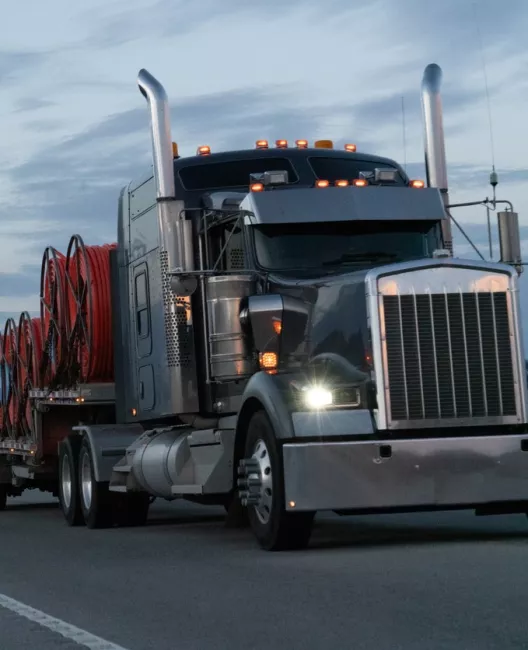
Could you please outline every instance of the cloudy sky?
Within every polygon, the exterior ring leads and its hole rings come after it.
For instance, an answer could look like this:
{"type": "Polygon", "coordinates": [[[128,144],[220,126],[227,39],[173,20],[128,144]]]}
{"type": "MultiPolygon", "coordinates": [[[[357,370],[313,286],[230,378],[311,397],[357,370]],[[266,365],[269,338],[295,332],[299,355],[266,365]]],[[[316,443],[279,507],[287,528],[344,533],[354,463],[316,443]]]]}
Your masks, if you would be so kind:
{"type": "MultiPolygon", "coordinates": [[[[81,233],[89,244],[115,240],[116,201],[121,187],[150,165],[150,145],[146,104],[136,87],[136,72],[144,66],[164,83],[171,101],[173,134],[182,154],[193,154],[199,144],[210,144],[214,150],[252,146],[257,138],[333,138],[337,143],[356,142],[359,150],[397,158],[416,177],[424,177],[420,93],[423,70],[428,63],[437,62],[443,69],[444,119],[452,201],[480,200],[490,195],[489,176],[492,154],[485,79],[489,87],[494,158],[500,181],[498,196],[511,200],[519,214],[528,244],[528,132],[524,127],[528,94],[528,50],[524,44],[528,27],[527,0],[504,0],[500,8],[495,0],[262,0],[45,0],[26,0],[10,5],[9,20],[4,20],[0,48],[0,194],[0,320],[21,310],[38,310],[40,267],[44,246],[52,244],[65,252],[70,234],[81,233]],[[402,96],[405,108],[406,148],[402,128],[402,96]]],[[[487,256],[485,209],[458,210],[454,213],[487,256]]],[[[456,253],[467,256],[468,248],[461,235],[455,231],[456,253]]]]}

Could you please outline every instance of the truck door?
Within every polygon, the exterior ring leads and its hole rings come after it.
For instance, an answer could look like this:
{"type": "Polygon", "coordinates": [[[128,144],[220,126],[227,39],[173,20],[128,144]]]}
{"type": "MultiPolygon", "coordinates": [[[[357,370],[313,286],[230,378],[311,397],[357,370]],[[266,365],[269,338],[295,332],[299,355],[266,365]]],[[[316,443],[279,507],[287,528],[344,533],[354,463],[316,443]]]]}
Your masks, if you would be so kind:
{"type": "Polygon", "coordinates": [[[147,411],[154,408],[155,394],[153,365],[149,362],[152,351],[152,334],[148,267],[145,261],[134,267],[134,293],[133,297],[136,346],[136,351],[138,363],[138,404],[140,411],[147,411]]]}

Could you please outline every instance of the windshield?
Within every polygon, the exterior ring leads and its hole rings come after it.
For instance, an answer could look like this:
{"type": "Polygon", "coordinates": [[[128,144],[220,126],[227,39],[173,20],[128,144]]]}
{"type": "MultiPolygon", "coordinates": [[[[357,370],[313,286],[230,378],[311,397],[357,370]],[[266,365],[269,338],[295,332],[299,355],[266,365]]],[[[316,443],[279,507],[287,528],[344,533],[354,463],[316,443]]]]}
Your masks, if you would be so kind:
{"type": "Polygon", "coordinates": [[[379,263],[395,262],[426,257],[430,257],[434,250],[441,247],[439,223],[428,221],[350,221],[346,222],[259,225],[253,228],[255,249],[258,265],[268,270],[282,271],[295,270],[315,270],[336,271],[343,266],[359,268],[379,263]]]}
{"type": "Polygon", "coordinates": [[[267,157],[247,159],[190,165],[179,170],[179,177],[185,190],[209,190],[221,188],[244,187],[249,187],[251,174],[269,171],[287,171],[290,184],[296,183],[299,179],[289,159],[282,157],[273,158],[267,157]]]}

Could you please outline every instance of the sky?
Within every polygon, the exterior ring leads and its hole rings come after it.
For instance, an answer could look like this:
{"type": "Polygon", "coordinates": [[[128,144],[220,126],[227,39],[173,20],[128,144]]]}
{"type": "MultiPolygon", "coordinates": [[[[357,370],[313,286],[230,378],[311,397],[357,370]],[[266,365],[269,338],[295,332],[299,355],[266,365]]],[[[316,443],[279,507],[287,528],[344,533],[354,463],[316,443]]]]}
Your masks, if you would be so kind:
{"type": "MultiPolygon", "coordinates": [[[[420,85],[425,66],[435,62],[444,70],[442,91],[451,202],[480,200],[490,196],[489,175],[493,162],[499,175],[498,197],[512,201],[520,219],[524,253],[528,246],[528,132],[524,127],[528,89],[528,48],[524,45],[528,26],[527,0],[504,0],[500,8],[495,0],[293,0],[84,0],[27,0],[12,5],[3,20],[0,47],[0,321],[23,310],[38,312],[42,253],[49,244],[65,252],[71,235],[79,232],[88,244],[116,241],[117,200],[121,187],[150,168],[151,156],[147,106],[136,85],[137,71],[144,66],[164,84],[170,99],[173,137],[183,155],[193,155],[198,145],[207,144],[214,150],[253,147],[256,139],[331,138],[338,144],[354,142],[360,152],[384,155],[403,163],[412,177],[424,178],[420,85]]],[[[453,214],[488,259],[486,211],[481,207],[455,210],[453,214]]],[[[454,227],[455,255],[476,257],[462,236],[454,227]]],[[[528,314],[528,280],[521,278],[524,312],[528,314]]],[[[498,259],[496,218],[493,214],[494,259],[498,259]]]]}

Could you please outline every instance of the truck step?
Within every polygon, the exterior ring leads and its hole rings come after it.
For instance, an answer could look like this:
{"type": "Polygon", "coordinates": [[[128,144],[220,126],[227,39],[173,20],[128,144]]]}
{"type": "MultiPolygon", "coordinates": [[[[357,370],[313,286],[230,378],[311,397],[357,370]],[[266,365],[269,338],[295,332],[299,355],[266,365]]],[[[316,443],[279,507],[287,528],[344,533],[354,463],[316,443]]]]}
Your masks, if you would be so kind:
{"type": "Polygon", "coordinates": [[[123,473],[128,474],[131,472],[132,468],[130,465],[118,465],[113,467],[113,471],[119,473],[123,473]]]}
{"type": "Polygon", "coordinates": [[[108,488],[110,492],[114,492],[125,493],[128,491],[126,486],[122,485],[112,485],[108,488]]]}

